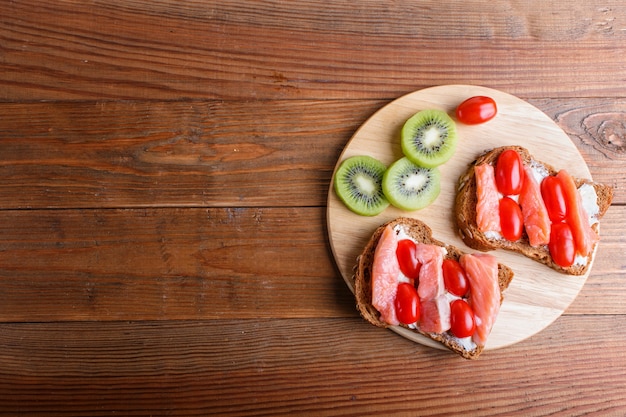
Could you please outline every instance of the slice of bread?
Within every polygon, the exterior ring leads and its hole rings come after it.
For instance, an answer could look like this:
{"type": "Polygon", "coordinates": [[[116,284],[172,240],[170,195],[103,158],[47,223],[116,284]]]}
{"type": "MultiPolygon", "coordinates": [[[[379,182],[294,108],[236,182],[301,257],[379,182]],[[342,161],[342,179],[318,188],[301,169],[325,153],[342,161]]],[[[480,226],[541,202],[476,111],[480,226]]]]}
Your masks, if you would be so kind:
{"type": "MultiPolygon", "coordinates": [[[[573,275],[584,275],[591,264],[592,257],[595,252],[595,246],[590,252],[585,262],[577,263],[567,268],[560,267],[552,259],[547,246],[532,247],[529,243],[525,232],[519,241],[512,242],[502,238],[489,238],[478,229],[476,221],[476,208],[477,200],[474,167],[483,163],[494,164],[501,152],[507,149],[514,149],[519,153],[524,165],[539,164],[545,168],[550,175],[555,175],[558,171],[550,165],[534,158],[527,149],[519,146],[506,146],[493,149],[480,156],[471,164],[466,172],[459,179],[455,207],[456,220],[459,233],[465,244],[474,249],[484,251],[499,249],[505,249],[520,253],[532,259],[542,263],[560,272],[573,275]]],[[[613,187],[596,183],[586,179],[574,178],[577,188],[585,182],[593,186],[597,195],[597,203],[599,208],[598,219],[603,216],[611,204],[613,196],[613,187]]],[[[599,234],[599,223],[595,223],[592,227],[599,234]]]]}
{"type": "MultiPolygon", "coordinates": [[[[362,317],[374,325],[380,327],[390,327],[390,325],[380,319],[380,314],[372,304],[372,271],[375,251],[379,240],[386,226],[389,225],[393,228],[399,225],[403,227],[405,233],[410,236],[417,242],[445,247],[447,251],[446,258],[452,258],[458,260],[463,253],[461,250],[451,245],[447,245],[432,236],[432,230],[424,223],[416,219],[404,217],[400,217],[378,227],[374,232],[362,252],[357,259],[357,263],[354,269],[354,284],[357,307],[362,317]]],[[[422,332],[419,328],[414,329],[404,325],[399,325],[441,343],[451,350],[468,359],[476,359],[485,347],[478,345],[469,346],[448,332],[441,334],[422,332]]],[[[500,304],[503,300],[502,292],[507,288],[513,277],[513,273],[510,268],[498,263],[498,282],[500,289],[500,304]]]]}

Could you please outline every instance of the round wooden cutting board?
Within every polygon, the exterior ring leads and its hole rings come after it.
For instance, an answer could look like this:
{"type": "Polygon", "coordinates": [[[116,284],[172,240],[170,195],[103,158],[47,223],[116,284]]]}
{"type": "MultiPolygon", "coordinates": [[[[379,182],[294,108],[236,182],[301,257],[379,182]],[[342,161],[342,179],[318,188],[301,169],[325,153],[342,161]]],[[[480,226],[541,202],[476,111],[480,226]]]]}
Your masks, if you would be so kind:
{"type": "MultiPolygon", "coordinates": [[[[349,211],[337,197],[331,185],[328,196],[327,216],[329,239],[336,262],[345,281],[352,291],[352,270],[358,256],[373,232],[380,225],[399,216],[419,218],[431,227],[435,238],[458,247],[467,252],[476,252],[465,245],[457,234],[453,212],[457,180],[477,156],[492,148],[505,145],[519,145],[528,149],[536,158],[558,168],[566,168],[572,176],[591,179],[587,165],[569,137],[546,115],[530,104],[514,96],[490,88],[462,85],[448,85],[429,88],[406,95],[381,108],[358,129],[343,151],[337,164],[353,155],[370,155],[388,165],[403,156],[400,145],[399,132],[405,121],[416,112],[429,108],[442,109],[452,116],[459,103],[472,96],[485,95],[492,97],[497,103],[498,113],[495,118],[484,124],[470,126],[457,122],[458,140],[456,153],[449,161],[439,167],[441,174],[441,193],[433,204],[419,211],[407,212],[390,207],[378,216],[364,217],[349,211]]],[[[491,253],[514,270],[515,276],[508,289],[497,320],[488,341],[486,349],[500,348],[523,340],[539,332],[557,319],[574,300],[587,279],[589,272],[583,276],[571,276],[559,273],[544,265],[512,252],[501,250],[491,253]]],[[[391,329],[407,338],[434,348],[441,345],[398,326],[391,329]]]]}

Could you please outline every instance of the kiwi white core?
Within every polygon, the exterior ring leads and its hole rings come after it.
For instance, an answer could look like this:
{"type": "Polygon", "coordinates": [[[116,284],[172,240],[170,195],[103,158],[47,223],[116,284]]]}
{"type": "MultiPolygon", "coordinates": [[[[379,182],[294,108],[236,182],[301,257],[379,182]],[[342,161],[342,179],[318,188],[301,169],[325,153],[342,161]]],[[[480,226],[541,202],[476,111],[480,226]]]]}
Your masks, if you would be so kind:
{"type": "Polygon", "coordinates": [[[440,129],[433,125],[431,126],[423,132],[422,143],[426,148],[434,148],[439,147],[443,140],[440,129]]]}
{"type": "Polygon", "coordinates": [[[429,180],[428,176],[421,172],[415,172],[405,178],[404,183],[405,187],[408,189],[419,192],[419,190],[423,189],[427,184],[429,180]]]}
{"type": "Polygon", "coordinates": [[[372,196],[378,193],[378,188],[377,184],[373,181],[371,177],[361,174],[355,175],[354,181],[356,186],[355,188],[365,194],[372,196]]]}

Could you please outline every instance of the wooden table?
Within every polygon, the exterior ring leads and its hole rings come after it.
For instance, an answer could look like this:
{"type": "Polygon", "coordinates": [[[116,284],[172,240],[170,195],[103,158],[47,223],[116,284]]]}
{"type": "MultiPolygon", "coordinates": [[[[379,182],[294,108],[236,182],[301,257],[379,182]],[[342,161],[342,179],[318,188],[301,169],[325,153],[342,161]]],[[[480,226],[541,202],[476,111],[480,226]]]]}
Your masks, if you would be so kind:
{"type": "Polygon", "coordinates": [[[552,5],[540,0],[503,2],[377,1],[352,2],[104,1],[0,1],[0,387],[0,415],[108,416],[113,415],[305,415],[622,416],[626,414],[626,296],[624,163],[626,153],[626,7],[622,2],[574,1],[552,5]],[[615,186],[615,202],[603,220],[601,245],[592,273],[574,303],[549,328],[513,346],[485,352],[478,361],[466,361],[451,354],[417,344],[362,321],[332,257],[326,227],[326,200],[334,164],[354,131],[378,109],[408,92],[443,84],[475,84],[495,88],[527,100],[555,120],[580,150],[595,180],[615,186]]]}

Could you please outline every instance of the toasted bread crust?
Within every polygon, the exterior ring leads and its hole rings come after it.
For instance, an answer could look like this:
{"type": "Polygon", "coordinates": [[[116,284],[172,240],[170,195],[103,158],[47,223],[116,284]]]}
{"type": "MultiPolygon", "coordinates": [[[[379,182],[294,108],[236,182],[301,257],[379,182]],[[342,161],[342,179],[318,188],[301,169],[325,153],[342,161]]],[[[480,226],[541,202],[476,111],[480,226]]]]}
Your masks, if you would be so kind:
{"type": "MultiPolygon", "coordinates": [[[[474,162],[469,165],[468,169],[459,179],[455,204],[455,214],[459,233],[465,244],[474,249],[484,251],[499,249],[505,249],[520,253],[536,261],[544,264],[562,273],[574,275],[582,275],[586,273],[591,263],[595,248],[591,250],[585,265],[576,264],[566,268],[561,267],[553,261],[546,246],[532,247],[525,232],[519,241],[511,242],[504,239],[491,239],[487,237],[478,229],[476,221],[476,208],[477,200],[474,167],[484,163],[494,164],[502,151],[509,149],[515,150],[519,153],[524,164],[529,165],[533,161],[542,165],[551,175],[555,175],[558,171],[550,165],[534,158],[527,149],[519,146],[506,146],[493,149],[478,157],[474,162]]],[[[597,201],[599,208],[598,218],[602,217],[606,212],[611,204],[613,196],[613,189],[609,186],[578,178],[574,178],[577,188],[584,183],[592,184],[598,197],[597,201]]],[[[599,234],[599,226],[597,222],[592,227],[599,234]]]]}
{"type": "MultiPolygon", "coordinates": [[[[392,228],[398,225],[402,225],[406,233],[418,242],[446,247],[447,253],[446,258],[452,258],[458,260],[464,252],[454,246],[445,244],[432,236],[432,230],[425,224],[417,219],[401,217],[379,226],[374,232],[357,260],[354,272],[354,284],[357,307],[362,317],[375,326],[388,328],[390,325],[380,320],[380,313],[372,306],[372,287],[371,283],[373,262],[375,250],[381,235],[386,226],[390,225],[392,228]]],[[[448,333],[440,334],[423,332],[418,329],[411,329],[407,326],[399,325],[441,343],[449,349],[467,359],[474,359],[478,357],[485,346],[477,346],[471,350],[466,350],[457,339],[448,333]]],[[[498,280],[501,296],[500,302],[504,301],[502,293],[509,285],[513,277],[513,271],[505,265],[498,264],[498,280]]]]}

